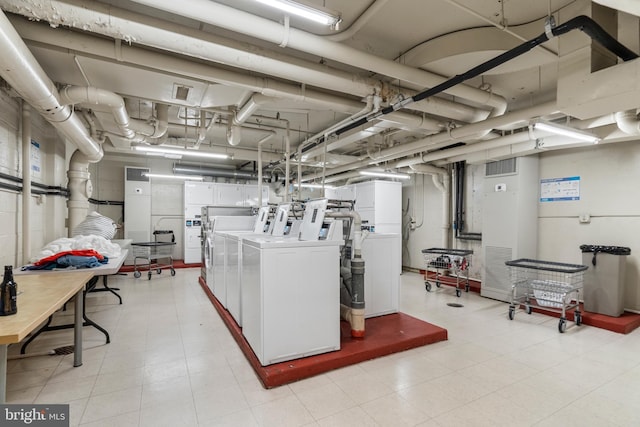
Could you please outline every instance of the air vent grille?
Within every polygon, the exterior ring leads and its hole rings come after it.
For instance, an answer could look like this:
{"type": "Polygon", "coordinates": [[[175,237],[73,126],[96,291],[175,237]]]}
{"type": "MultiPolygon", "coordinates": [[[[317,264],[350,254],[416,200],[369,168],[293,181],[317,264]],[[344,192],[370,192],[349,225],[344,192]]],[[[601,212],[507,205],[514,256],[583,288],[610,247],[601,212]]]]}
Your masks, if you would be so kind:
{"type": "Polygon", "coordinates": [[[485,175],[488,176],[503,175],[516,173],[516,158],[511,158],[498,161],[492,162],[486,164],[486,168],[485,175]]]}

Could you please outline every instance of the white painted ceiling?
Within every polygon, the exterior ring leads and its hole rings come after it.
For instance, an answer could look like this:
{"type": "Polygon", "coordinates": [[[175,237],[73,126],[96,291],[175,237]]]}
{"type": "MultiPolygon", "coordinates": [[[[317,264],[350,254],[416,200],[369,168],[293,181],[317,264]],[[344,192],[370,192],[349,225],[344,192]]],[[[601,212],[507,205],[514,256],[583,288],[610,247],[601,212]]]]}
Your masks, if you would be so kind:
{"type": "MultiPolygon", "coordinates": [[[[184,15],[203,16],[200,20],[146,6],[144,1],[104,0],[17,1],[0,0],[0,5],[49,77],[59,85],[92,86],[119,94],[127,100],[127,110],[132,118],[149,119],[155,103],[170,104],[170,140],[157,141],[191,147],[195,142],[194,128],[200,125],[201,112],[205,112],[207,126],[212,123],[199,149],[232,152],[239,147],[250,151],[238,152],[232,161],[216,163],[252,168],[258,141],[274,130],[277,134],[263,146],[270,160],[284,157],[287,121],[290,128],[291,151],[313,142],[312,138],[364,107],[367,90],[373,93],[371,82],[383,84],[382,107],[387,106],[424,88],[366,68],[263,40],[209,24],[205,10],[186,10],[184,15]],[[263,85],[266,99],[246,122],[239,146],[231,147],[226,141],[226,125],[235,110],[241,109],[256,92],[256,85],[263,85]],[[155,26],[170,36],[191,38],[182,48],[164,48],[164,42],[139,30],[138,24],[155,26]],[[258,55],[252,59],[231,53],[228,61],[208,59],[207,52],[231,47],[258,55]],[[84,11],[68,15],[52,13],[53,3],[84,11]],[[267,59],[288,64],[282,74],[267,67],[267,59]],[[126,23],[114,29],[111,19],[90,18],[93,11],[96,16],[116,17],[126,23]],[[270,87],[296,89],[299,96],[284,96],[270,87]],[[330,98],[332,102],[321,103],[304,98],[309,93],[330,98]],[[189,88],[185,101],[174,98],[177,86],[189,88]],[[324,85],[318,83],[325,75],[338,76],[324,85]]],[[[307,0],[307,3],[340,12],[342,21],[337,31],[291,17],[289,26],[326,39],[346,37],[336,42],[383,59],[450,78],[544,32],[544,21],[550,13],[559,20],[565,11],[590,1],[548,0],[307,0]],[[370,8],[377,10],[364,21],[360,17],[370,8]]],[[[446,107],[419,108],[410,104],[402,111],[404,123],[378,122],[380,127],[342,144],[327,161],[328,168],[367,157],[387,148],[412,142],[452,127],[485,119],[492,107],[448,94],[439,94],[436,98],[446,101],[446,107]],[[420,128],[412,124],[428,118],[433,125],[420,128]]],[[[505,98],[508,113],[555,100],[558,62],[556,38],[528,53],[464,84],[505,98]]],[[[118,131],[108,109],[98,106],[76,105],[94,115],[100,129],[107,132],[109,151],[128,151],[130,142],[116,136],[118,131]]],[[[252,0],[219,0],[215,2],[284,25],[284,15],[252,0]]],[[[314,172],[322,156],[310,159],[304,170],[314,172]]]]}

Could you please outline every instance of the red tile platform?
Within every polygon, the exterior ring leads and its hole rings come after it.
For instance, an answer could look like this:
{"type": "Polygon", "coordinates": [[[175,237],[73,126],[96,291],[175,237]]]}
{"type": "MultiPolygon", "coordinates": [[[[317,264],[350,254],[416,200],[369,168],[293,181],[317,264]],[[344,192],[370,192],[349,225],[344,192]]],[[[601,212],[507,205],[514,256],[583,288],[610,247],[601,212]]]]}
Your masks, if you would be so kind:
{"type": "Polygon", "coordinates": [[[362,339],[355,339],[350,337],[350,325],[346,322],[341,322],[341,350],[266,366],[262,366],[244,338],[240,328],[225,308],[221,305],[200,277],[199,283],[232,334],[234,338],[257,374],[265,388],[272,388],[363,361],[437,342],[447,340],[447,330],[402,313],[393,314],[372,318],[366,320],[366,337],[362,339]]]}

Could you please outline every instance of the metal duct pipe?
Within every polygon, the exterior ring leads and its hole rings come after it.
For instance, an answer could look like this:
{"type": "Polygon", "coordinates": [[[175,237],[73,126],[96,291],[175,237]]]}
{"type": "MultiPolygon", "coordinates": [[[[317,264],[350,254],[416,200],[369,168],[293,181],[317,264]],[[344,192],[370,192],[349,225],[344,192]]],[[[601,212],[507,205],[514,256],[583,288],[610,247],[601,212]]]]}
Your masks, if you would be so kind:
{"type": "Polygon", "coordinates": [[[230,178],[250,180],[254,180],[258,178],[258,175],[254,172],[215,168],[203,166],[196,166],[173,164],[173,170],[174,174],[197,175],[215,177],[230,178]]]}
{"type": "Polygon", "coordinates": [[[21,97],[35,108],[40,114],[83,152],[89,162],[97,162],[102,158],[103,154],[101,145],[91,137],[79,118],[73,114],[72,109],[60,103],[59,94],[54,85],[13,27],[4,13],[0,11],[0,53],[3,59],[3,65],[0,69],[0,75],[21,97]]]}
{"type": "Polygon", "coordinates": [[[20,262],[24,265],[30,263],[31,245],[31,228],[30,224],[31,214],[31,125],[31,116],[29,103],[22,101],[22,111],[21,130],[22,136],[21,140],[22,146],[22,236],[22,260],[20,262]]]}

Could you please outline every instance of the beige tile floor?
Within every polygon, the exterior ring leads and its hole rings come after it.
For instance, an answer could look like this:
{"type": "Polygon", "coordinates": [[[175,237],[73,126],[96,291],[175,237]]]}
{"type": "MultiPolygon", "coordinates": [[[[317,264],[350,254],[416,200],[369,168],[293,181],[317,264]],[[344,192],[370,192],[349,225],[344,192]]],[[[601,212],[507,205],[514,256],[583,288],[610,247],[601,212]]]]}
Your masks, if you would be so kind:
{"type": "MultiPolygon", "coordinates": [[[[111,331],[112,343],[105,345],[103,336],[91,327],[85,327],[84,366],[72,368],[73,355],[33,357],[9,361],[7,386],[9,403],[70,403],[71,425],[92,426],[412,426],[640,426],[640,331],[622,335],[587,326],[569,327],[565,334],[558,334],[556,320],[544,315],[518,313],[513,321],[507,320],[508,305],[469,293],[457,299],[450,288],[426,294],[421,276],[413,273],[402,274],[401,311],[448,329],[450,340],[369,361],[270,390],[264,389],[196,281],[200,269],[178,270],[176,276],[157,275],[150,281],[129,276],[113,277],[110,285],[120,287],[124,305],[107,293],[89,295],[87,307],[91,317],[111,331]],[[463,308],[447,307],[447,302],[462,302],[463,308]]],[[[41,352],[72,343],[71,330],[45,333],[31,345],[29,352],[41,352]]],[[[16,355],[19,347],[11,346],[9,354],[16,355]]]]}

